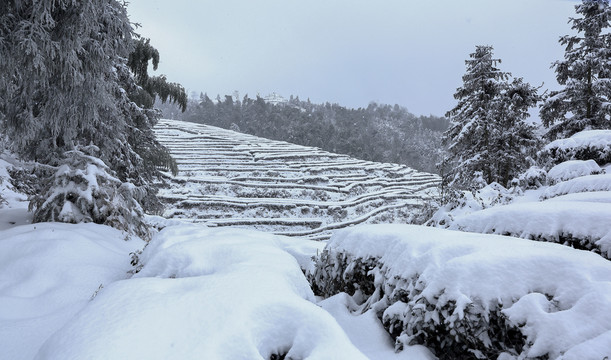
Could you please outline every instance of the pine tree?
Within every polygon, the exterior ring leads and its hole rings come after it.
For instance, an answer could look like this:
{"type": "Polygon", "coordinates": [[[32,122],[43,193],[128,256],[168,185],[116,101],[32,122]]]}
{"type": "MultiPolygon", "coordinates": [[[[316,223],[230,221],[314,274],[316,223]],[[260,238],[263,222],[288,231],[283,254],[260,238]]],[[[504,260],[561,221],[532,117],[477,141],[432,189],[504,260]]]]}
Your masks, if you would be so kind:
{"type": "Polygon", "coordinates": [[[26,158],[45,162],[71,148],[77,142],[103,144],[102,139],[116,139],[116,142],[110,141],[103,147],[107,156],[112,152],[130,152],[120,144],[126,121],[116,121],[122,117],[119,104],[122,99],[114,67],[129,55],[131,27],[123,6],[117,2],[108,0],[64,1],[43,0],[37,1],[22,1],[8,0],[0,3],[0,71],[3,75],[0,79],[0,108],[2,129],[12,142],[13,149],[26,158]]]}
{"type": "MultiPolygon", "coordinates": [[[[149,211],[159,204],[151,183],[161,166],[175,170],[173,161],[165,149],[155,139],[152,129],[160,114],[150,107],[140,107],[131,96],[144,86],[137,83],[143,72],[130,69],[127,58],[136,50],[133,29],[126,12],[125,4],[115,0],[5,0],[0,3],[0,99],[0,129],[13,150],[25,159],[59,167],[71,162],[65,155],[86,145],[97,148],[95,157],[104,163],[125,189],[135,185],[143,196],[137,198],[149,211]]],[[[165,93],[160,85],[168,82],[160,81],[144,90],[150,93],[175,100],[185,91],[177,84],[165,93]]],[[[46,215],[54,212],[39,208],[35,218],[44,222],[46,215]]],[[[40,184],[44,189],[57,184],[40,184]]],[[[125,203],[139,205],[131,200],[125,203]]]]}
{"type": "Polygon", "coordinates": [[[583,17],[571,18],[572,29],[577,31],[578,35],[567,35],[560,38],[559,42],[566,47],[564,59],[556,62],[551,66],[555,68],[558,83],[565,88],[559,91],[552,91],[542,105],[540,115],[544,125],[549,128],[547,135],[550,139],[565,138],[585,129],[611,129],[611,33],[607,30],[611,25],[611,8],[608,0],[584,0],[583,3],[575,6],[576,13],[583,17]]]}
{"type": "Polygon", "coordinates": [[[535,141],[533,127],[523,121],[528,117],[528,108],[534,106],[538,100],[537,90],[519,79],[508,82],[510,74],[499,69],[496,65],[502,61],[493,57],[493,48],[489,46],[477,46],[475,51],[466,62],[467,71],[463,78],[463,86],[458,89],[454,96],[458,101],[456,107],[446,113],[451,122],[450,127],[444,134],[443,142],[447,145],[450,155],[443,165],[447,170],[444,182],[461,188],[469,188],[475,176],[480,173],[486,183],[498,182],[505,185],[524,166],[526,149],[535,141]]]}

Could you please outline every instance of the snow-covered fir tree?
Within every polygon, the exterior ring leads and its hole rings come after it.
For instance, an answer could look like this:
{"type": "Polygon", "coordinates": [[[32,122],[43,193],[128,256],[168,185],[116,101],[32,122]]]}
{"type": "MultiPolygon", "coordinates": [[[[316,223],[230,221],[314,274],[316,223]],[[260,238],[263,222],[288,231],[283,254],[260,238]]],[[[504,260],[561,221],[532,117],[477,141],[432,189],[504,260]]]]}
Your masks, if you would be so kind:
{"type": "MultiPolygon", "coordinates": [[[[159,116],[158,112],[145,104],[138,102],[135,96],[144,86],[132,65],[148,66],[149,57],[136,57],[133,63],[127,63],[138,42],[126,12],[125,4],[115,0],[85,0],[76,2],[65,0],[10,0],[0,2],[0,124],[1,134],[8,139],[9,148],[25,159],[57,167],[70,162],[66,155],[80,146],[96,146],[96,157],[103,162],[120,182],[140,187],[139,194],[144,193],[139,200],[149,211],[160,207],[151,183],[160,166],[175,170],[175,164],[163,146],[155,139],[152,129],[159,116]]],[[[160,81],[143,90],[153,96],[179,101],[183,99],[184,89],[175,83],[170,89],[157,86],[160,81]]],[[[42,221],[51,220],[37,214],[36,219],[42,221]]],[[[125,203],[139,206],[137,202],[126,199],[125,203]]],[[[58,185],[40,184],[41,189],[58,185]]],[[[89,156],[92,165],[98,162],[89,156]]]]}
{"type": "Polygon", "coordinates": [[[520,171],[528,165],[528,153],[536,142],[533,126],[526,123],[529,108],[536,105],[539,98],[537,90],[519,78],[509,82],[510,74],[499,69],[496,65],[502,61],[493,57],[493,48],[489,46],[477,46],[475,51],[466,62],[467,70],[463,78],[463,86],[458,89],[454,96],[459,101],[455,108],[445,113],[452,123],[444,135],[444,143],[448,145],[449,157],[444,163],[445,170],[441,168],[445,183],[461,188],[468,188],[474,185],[474,178],[479,178],[475,181],[481,184],[481,177],[485,183],[497,182],[506,185],[520,171]]]}
{"type": "Polygon", "coordinates": [[[561,90],[551,92],[542,106],[540,114],[544,125],[549,128],[547,136],[551,139],[565,138],[585,129],[611,129],[611,35],[609,31],[611,18],[611,8],[608,0],[584,0],[582,4],[575,5],[576,13],[582,17],[570,18],[572,29],[577,31],[578,35],[567,35],[560,38],[560,43],[566,47],[564,59],[554,63],[558,83],[565,87],[561,90]]]}

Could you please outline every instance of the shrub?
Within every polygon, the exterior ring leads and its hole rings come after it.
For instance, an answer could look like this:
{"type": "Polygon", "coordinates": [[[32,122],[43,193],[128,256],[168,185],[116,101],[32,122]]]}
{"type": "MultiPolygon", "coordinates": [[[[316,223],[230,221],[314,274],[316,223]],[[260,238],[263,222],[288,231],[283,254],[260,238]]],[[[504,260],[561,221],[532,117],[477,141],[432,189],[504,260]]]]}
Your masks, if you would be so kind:
{"type": "Polygon", "coordinates": [[[42,192],[31,199],[30,210],[34,210],[34,222],[58,221],[71,223],[90,222],[108,225],[146,239],[150,238],[150,231],[143,221],[144,213],[139,202],[147,193],[130,183],[123,183],[112,175],[112,171],[97,157],[89,155],[98,151],[97,147],[92,146],[87,147],[78,147],[74,150],[66,152],[54,175],[44,183],[42,192]]]}
{"type": "Polygon", "coordinates": [[[316,295],[327,297],[343,292],[355,296],[355,300],[364,300],[363,312],[373,308],[384,327],[395,340],[395,350],[400,351],[406,346],[418,344],[427,346],[440,359],[478,359],[495,358],[502,353],[520,354],[525,346],[525,339],[518,327],[509,323],[502,311],[502,304],[483,304],[475,300],[463,309],[455,300],[439,301],[441,294],[432,299],[423,296],[422,291],[426,286],[426,282],[417,275],[407,279],[396,276],[386,277],[384,266],[377,258],[371,257],[365,258],[353,257],[349,254],[324,250],[316,261],[316,270],[307,276],[316,295]]]}

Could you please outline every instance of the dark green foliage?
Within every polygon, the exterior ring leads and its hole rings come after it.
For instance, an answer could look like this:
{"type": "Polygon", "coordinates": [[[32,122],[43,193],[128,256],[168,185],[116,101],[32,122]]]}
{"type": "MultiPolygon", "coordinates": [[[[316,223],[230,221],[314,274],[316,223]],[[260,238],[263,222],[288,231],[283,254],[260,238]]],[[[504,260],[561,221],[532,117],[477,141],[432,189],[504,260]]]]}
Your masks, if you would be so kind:
{"type": "Polygon", "coordinates": [[[560,38],[559,42],[565,46],[564,60],[557,61],[552,65],[555,69],[558,83],[565,87],[561,90],[551,92],[541,107],[540,115],[544,125],[549,128],[547,136],[552,139],[568,137],[582,130],[593,129],[611,129],[611,34],[608,30],[611,26],[611,8],[608,0],[584,0],[583,3],[575,6],[576,13],[582,17],[570,18],[571,28],[577,31],[578,35],[567,35],[560,38]]]}
{"type": "Polygon", "coordinates": [[[349,109],[337,104],[313,104],[295,97],[284,103],[271,103],[260,97],[254,99],[247,97],[227,96],[215,102],[203,93],[198,101],[192,103],[184,114],[179,114],[177,110],[169,106],[160,106],[165,109],[164,116],[221,127],[276,140],[282,140],[302,145],[318,147],[326,151],[345,154],[356,158],[374,161],[405,164],[419,170],[430,172],[436,172],[434,165],[443,151],[440,141],[441,131],[447,129],[447,119],[431,116],[417,117],[401,107],[372,103],[367,108],[349,109]]]}
{"type": "MultiPolygon", "coordinates": [[[[24,159],[53,166],[65,162],[65,153],[93,145],[97,150],[95,155],[120,183],[131,183],[143,194],[134,198],[149,211],[160,209],[152,182],[162,168],[176,171],[176,165],[165,148],[158,143],[152,130],[160,114],[138,100],[140,93],[150,97],[147,104],[152,105],[154,97],[158,95],[164,100],[170,99],[186,105],[186,97],[180,85],[167,83],[164,77],[154,78],[142,86],[140,82],[149,78],[145,69],[151,59],[156,67],[160,55],[147,43],[137,42],[123,3],[115,0],[85,0],[81,1],[59,0],[9,0],[0,2],[0,122],[1,134],[8,139],[8,147],[24,159]]],[[[40,209],[44,202],[39,198],[33,206],[38,209],[36,219],[42,221],[55,219],[59,213],[40,209]]],[[[104,183],[109,189],[102,190],[116,193],[133,187],[127,185],[114,189],[112,183],[104,183]]],[[[38,177],[37,189],[45,186],[41,182],[49,177],[38,177]]],[[[114,224],[111,213],[105,223],[114,224]]],[[[126,220],[132,214],[122,214],[126,220]]],[[[137,223],[142,219],[132,219],[137,223]]],[[[75,198],[74,203],[81,201],[75,198]]]]}
{"type": "Polygon", "coordinates": [[[551,168],[553,166],[569,160],[594,160],[601,166],[611,163],[611,144],[607,144],[600,142],[596,142],[586,146],[570,147],[566,147],[556,146],[552,143],[538,153],[538,160],[551,168]]]}
{"type": "Polygon", "coordinates": [[[124,8],[118,1],[91,0],[75,2],[71,1],[24,1],[6,0],[0,4],[0,105],[0,124],[4,133],[9,138],[11,148],[25,158],[46,162],[63,153],[77,143],[88,144],[92,142],[100,146],[107,162],[111,152],[118,151],[127,156],[129,149],[118,142],[127,142],[119,136],[125,132],[126,122],[121,120],[121,109],[122,95],[113,68],[128,56],[131,46],[131,27],[124,8]],[[117,139],[117,143],[105,140],[110,138],[117,139]]]}

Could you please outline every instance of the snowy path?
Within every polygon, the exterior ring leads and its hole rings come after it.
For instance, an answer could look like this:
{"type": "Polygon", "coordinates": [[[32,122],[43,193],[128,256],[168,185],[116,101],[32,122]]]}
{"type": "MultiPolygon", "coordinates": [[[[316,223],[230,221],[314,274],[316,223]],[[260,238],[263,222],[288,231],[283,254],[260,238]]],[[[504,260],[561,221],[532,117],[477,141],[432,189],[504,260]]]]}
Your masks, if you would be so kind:
{"type": "Polygon", "coordinates": [[[439,176],[418,172],[404,165],[369,162],[351,158],[345,155],[330,153],[314,148],[260,138],[214,127],[180,121],[162,120],[155,128],[157,137],[170,151],[179,164],[179,175],[168,179],[168,184],[160,190],[160,196],[168,208],[164,216],[204,223],[209,226],[236,226],[267,231],[288,236],[303,236],[313,239],[327,239],[333,230],[361,223],[419,222],[423,203],[435,194],[439,176]]]}

